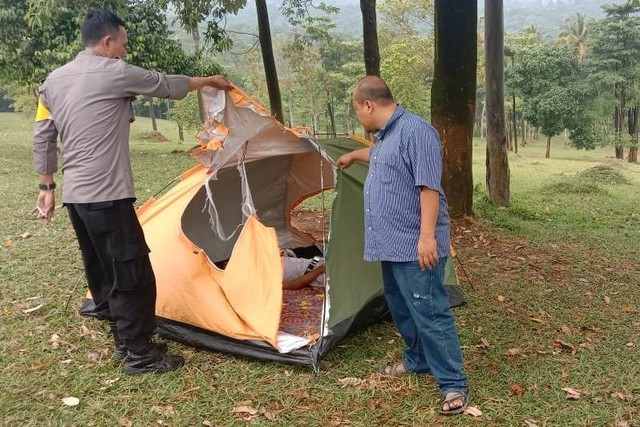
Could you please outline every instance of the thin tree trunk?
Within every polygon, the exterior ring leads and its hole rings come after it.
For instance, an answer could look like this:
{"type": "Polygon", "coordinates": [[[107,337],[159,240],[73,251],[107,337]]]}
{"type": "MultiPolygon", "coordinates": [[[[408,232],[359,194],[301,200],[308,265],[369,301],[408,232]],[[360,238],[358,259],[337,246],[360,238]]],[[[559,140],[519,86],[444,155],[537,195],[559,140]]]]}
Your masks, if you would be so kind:
{"type": "MultiPolygon", "coordinates": [[[[485,33],[484,37],[485,55],[485,80],[487,111],[487,146],[486,169],[486,181],[489,201],[497,205],[507,207],[510,202],[510,172],[506,140],[504,102],[504,40],[503,7],[502,0],[485,0],[485,33]]],[[[516,126],[515,119],[512,127],[515,132],[516,126]]],[[[513,111],[515,116],[515,102],[513,111]]]]}
{"type": "Polygon", "coordinates": [[[483,102],[481,115],[480,122],[480,136],[481,138],[485,138],[486,134],[485,126],[486,122],[486,94],[484,99],[483,102]]]}
{"type": "MultiPolygon", "coordinates": [[[[516,99],[515,94],[512,94],[513,116],[513,121],[514,143],[515,151],[517,152],[518,137],[517,132],[518,128],[517,123],[516,99]]],[[[496,1],[500,1],[501,4],[503,0],[494,0],[496,1]]]]}
{"type": "Polygon", "coordinates": [[[545,154],[545,158],[548,159],[550,158],[551,144],[551,136],[548,136],[547,139],[546,150],[545,154]]]}
{"type": "MultiPolygon", "coordinates": [[[[623,131],[624,120],[625,102],[625,91],[620,89],[619,96],[619,104],[616,109],[614,117],[617,140],[621,139],[623,131]]],[[[615,149],[615,154],[617,159],[624,159],[624,147],[620,145],[616,144],[615,149]]]]}
{"type": "Polygon", "coordinates": [[[380,76],[380,59],[377,29],[376,0],[360,0],[360,6],[363,22],[363,33],[364,59],[366,75],[371,75],[380,76]]]}
{"type": "Polygon", "coordinates": [[[475,119],[477,52],[477,0],[436,0],[434,4],[435,8],[435,46],[434,53],[435,63],[431,102],[432,122],[441,136],[443,148],[443,164],[442,185],[448,199],[450,215],[457,216],[472,214],[473,190],[472,160],[473,144],[472,138],[475,119]]]}
{"type": "Polygon", "coordinates": [[[639,115],[639,108],[640,107],[636,106],[628,109],[628,129],[632,139],[632,145],[629,149],[628,162],[633,163],[638,163],[638,142],[639,128],[638,124],[639,120],[638,113],[639,115]]]}
{"type": "Polygon", "coordinates": [[[327,108],[329,117],[330,127],[332,137],[336,138],[336,131],[335,116],[333,107],[332,103],[328,101],[327,104],[327,108]]]}
{"type": "MultiPolygon", "coordinates": [[[[198,111],[201,124],[202,123],[206,122],[207,118],[203,99],[201,89],[197,89],[197,93],[198,111]]],[[[200,61],[201,51],[200,34],[197,26],[191,30],[192,38],[194,42],[195,55],[200,61]]]]}
{"type": "MultiPolygon", "coordinates": [[[[527,130],[526,121],[523,119],[521,119],[521,127],[522,143],[522,147],[526,146],[527,134],[527,130]]],[[[517,152],[517,146],[516,148],[516,154],[517,152]]]]}
{"type": "Polygon", "coordinates": [[[509,122],[505,125],[506,127],[507,141],[507,145],[508,151],[513,151],[513,146],[514,130],[512,124],[511,118],[512,116],[512,112],[510,112],[509,115],[509,122]]]}
{"type": "Polygon", "coordinates": [[[178,124],[179,139],[181,143],[184,142],[184,129],[182,125],[180,124],[178,124]]]}
{"type": "Polygon", "coordinates": [[[265,0],[256,0],[259,36],[267,86],[268,90],[271,110],[271,115],[275,117],[279,122],[284,123],[282,103],[272,43],[268,13],[266,2],[265,0]]]}
{"type": "Polygon", "coordinates": [[[154,99],[152,96],[147,96],[147,99],[149,103],[149,115],[151,119],[152,123],[152,127],[153,131],[157,132],[158,131],[155,112],[154,99]]]}

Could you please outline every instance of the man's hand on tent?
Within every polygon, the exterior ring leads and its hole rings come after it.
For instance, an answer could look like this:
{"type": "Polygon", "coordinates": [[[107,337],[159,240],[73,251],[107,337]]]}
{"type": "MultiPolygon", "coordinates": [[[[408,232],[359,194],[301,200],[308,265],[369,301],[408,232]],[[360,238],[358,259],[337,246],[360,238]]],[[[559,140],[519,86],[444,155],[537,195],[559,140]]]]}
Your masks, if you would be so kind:
{"type": "Polygon", "coordinates": [[[41,190],[38,196],[35,208],[33,212],[38,217],[36,218],[44,220],[46,224],[50,224],[54,214],[55,206],[55,192],[52,188],[52,190],[41,190]]]}
{"type": "Polygon", "coordinates": [[[233,88],[233,84],[223,75],[213,75],[215,76],[203,77],[191,77],[189,81],[189,91],[201,89],[208,86],[216,88],[222,90],[230,90],[233,88]]]}
{"type": "Polygon", "coordinates": [[[210,80],[208,85],[218,89],[224,90],[228,90],[232,89],[233,86],[231,82],[223,75],[217,75],[209,77],[210,80]]]}
{"type": "Polygon", "coordinates": [[[352,165],[354,161],[359,160],[366,162],[370,162],[369,161],[370,146],[365,148],[356,150],[349,153],[344,154],[338,158],[336,164],[338,168],[343,169],[347,168],[352,165]]]}

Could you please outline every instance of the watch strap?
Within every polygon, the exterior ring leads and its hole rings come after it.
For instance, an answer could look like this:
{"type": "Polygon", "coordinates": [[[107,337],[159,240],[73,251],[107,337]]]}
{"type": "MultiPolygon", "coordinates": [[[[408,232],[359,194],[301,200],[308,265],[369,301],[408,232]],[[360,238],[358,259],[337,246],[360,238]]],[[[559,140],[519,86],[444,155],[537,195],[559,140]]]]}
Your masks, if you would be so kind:
{"type": "Polygon", "coordinates": [[[54,182],[50,182],[52,183],[40,183],[38,186],[39,190],[48,191],[48,190],[52,190],[56,188],[56,183],[54,182]]]}

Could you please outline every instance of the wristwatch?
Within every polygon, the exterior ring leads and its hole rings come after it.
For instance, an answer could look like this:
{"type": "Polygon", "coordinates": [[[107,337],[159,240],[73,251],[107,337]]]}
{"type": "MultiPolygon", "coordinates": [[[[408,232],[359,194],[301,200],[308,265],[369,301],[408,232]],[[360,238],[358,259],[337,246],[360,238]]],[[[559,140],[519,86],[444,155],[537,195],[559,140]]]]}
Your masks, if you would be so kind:
{"type": "Polygon", "coordinates": [[[39,190],[45,190],[43,191],[54,190],[56,187],[56,183],[54,182],[50,182],[52,183],[40,183],[38,186],[39,190]]]}
{"type": "Polygon", "coordinates": [[[305,271],[305,274],[310,272],[319,264],[322,259],[322,257],[318,256],[314,256],[310,263],[308,265],[305,271]]]}

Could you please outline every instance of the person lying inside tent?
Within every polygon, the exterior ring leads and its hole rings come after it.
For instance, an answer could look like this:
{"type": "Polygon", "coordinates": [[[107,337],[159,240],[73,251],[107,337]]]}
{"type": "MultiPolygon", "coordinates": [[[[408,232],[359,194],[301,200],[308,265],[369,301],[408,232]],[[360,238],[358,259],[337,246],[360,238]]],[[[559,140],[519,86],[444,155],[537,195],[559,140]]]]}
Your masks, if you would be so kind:
{"type": "Polygon", "coordinates": [[[283,271],[283,289],[288,290],[297,290],[309,286],[316,288],[324,287],[324,258],[317,256],[311,259],[292,257],[282,253],[283,271]]]}
{"type": "MultiPolygon", "coordinates": [[[[281,251],[281,258],[283,265],[283,276],[282,285],[284,290],[297,290],[309,286],[316,288],[320,288],[324,287],[324,258],[317,256],[310,258],[300,258],[287,255],[285,251],[281,251]]],[[[229,260],[223,260],[214,264],[223,271],[225,269],[229,260]]]]}

